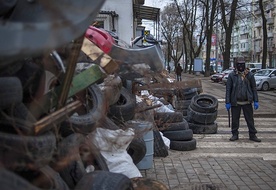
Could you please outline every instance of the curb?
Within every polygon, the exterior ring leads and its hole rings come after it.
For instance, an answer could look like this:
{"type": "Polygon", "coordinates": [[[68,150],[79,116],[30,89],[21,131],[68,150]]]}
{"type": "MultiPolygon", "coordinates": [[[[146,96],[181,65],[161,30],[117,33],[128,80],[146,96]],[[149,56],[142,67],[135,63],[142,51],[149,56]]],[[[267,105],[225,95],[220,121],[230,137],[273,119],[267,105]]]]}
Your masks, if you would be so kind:
{"type": "MultiPolygon", "coordinates": [[[[276,118],[276,113],[271,113],[273,114],[269,113],[261,113],[259,114],[254,114],[253,116],[257,118],[276,118]]],[[[228,119],[228,115],[219,115],[216,117],[227,117],[228,119]]]]}

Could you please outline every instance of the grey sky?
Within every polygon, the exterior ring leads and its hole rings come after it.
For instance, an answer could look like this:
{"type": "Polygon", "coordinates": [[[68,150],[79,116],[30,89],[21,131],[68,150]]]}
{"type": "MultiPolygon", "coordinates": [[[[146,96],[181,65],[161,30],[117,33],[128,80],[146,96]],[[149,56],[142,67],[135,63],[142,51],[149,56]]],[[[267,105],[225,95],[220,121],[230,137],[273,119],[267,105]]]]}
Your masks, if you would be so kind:
{"type": "Polygon", "coordinates": [[[144,5],[146,6],[150,6],[159,8],[163,9],[161,8],[163,7],[170,2],[172,2],[172,0],[145,0],[145,4],[144,5]]]}
{"type": "MultiPolygon", "coordinates": [[[[169,3],[173,2],[173,0],[145,0],[145,4],[143,5],[153,7],[160,8],[162,12],[162,8],[168,4],[169,3]]],[[[152,21],[147,21],[143,20],[143,26],[147,27],[146,28],[146,30],[150,30],[151,32],[151,34],[155,35],[153,28],[154,26],[154,22],[152,21]]]]}

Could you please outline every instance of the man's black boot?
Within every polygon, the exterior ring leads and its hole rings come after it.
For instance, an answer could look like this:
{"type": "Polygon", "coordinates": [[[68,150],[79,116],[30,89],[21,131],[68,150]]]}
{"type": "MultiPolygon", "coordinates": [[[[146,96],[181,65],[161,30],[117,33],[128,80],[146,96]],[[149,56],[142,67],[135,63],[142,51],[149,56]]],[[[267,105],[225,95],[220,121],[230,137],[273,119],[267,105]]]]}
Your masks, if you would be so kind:
{"type": "Polygon", "coordinates": [[[235,141],[239,139],[238,136],[239,135],[232,135],[232,137],[228,140],[233,141],[235,141]]]}
{"type": "Polygon", "coordinates": [[[257,142],[261,142],[261,141],[259,138],[258,139],[256,135],[250,135],[250,138],[248,138],[252,141],[257,142]]]}

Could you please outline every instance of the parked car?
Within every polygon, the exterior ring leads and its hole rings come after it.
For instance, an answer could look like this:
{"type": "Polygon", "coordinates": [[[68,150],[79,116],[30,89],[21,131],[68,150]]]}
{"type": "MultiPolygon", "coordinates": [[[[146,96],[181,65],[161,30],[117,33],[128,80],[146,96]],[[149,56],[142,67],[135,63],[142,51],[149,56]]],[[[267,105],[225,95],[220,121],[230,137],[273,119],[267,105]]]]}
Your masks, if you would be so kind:
{"type": "Polygon", "coordinates": [[[222,82],[225,86],[226,85],[229,73],[223,76],[225,77],[222,78],[222,82]]]}
{"type": "Polygon", "coordinates": [[[257,71],[254,76],[255,77],[257,90],[262,90],[266,91],[272,88],[276,88],[276,69],[262,69],[258,71],[257,71]]]}
{"type": "Polygon", "coordinates": [[[214,82],[222,82],[223,77],[226,75],[228,75],[231,71],[232,73],[232,69],[227,69],[225,70],[220,73],[215,74],[211,75],[211,80],[214,82]]]}
{"type": "Polygon", "coordinates": [[[259,68],[250,68],[250,70],[249,68],[250,72],[255,73],[261,69],[259,68]]]}

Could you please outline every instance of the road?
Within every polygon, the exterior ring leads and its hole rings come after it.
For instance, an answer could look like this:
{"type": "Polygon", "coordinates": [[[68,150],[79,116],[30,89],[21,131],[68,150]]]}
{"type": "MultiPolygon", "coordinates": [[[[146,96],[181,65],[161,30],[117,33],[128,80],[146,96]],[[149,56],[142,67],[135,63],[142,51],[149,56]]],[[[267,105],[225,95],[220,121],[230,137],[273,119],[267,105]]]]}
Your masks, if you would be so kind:
{"type": "Polygon", "coordinates": [[[225,85],[219,83],[215,83],[210,80],[210,78],[201,76],[203,91],[203,93],[210,94],[216,97],[219,101],[218,116],[216,121],[218,124],[218,130],[217,134],[194,134],[194,138],[196,138],[197,142],[197,149],[193,151],[183,153],[191,157],[206,157],[210,156],[219,157],[261,157],[276,167],[276,90],[264,91],[258,91],[259,101],[260,108],[254,112],[255,116],[255,125],[258,131],[258,136],[262,139],[262,143],[256,143],[248,140],[248,130],[245,121],[243,117],[241,117],[240,130],[240,140],[234,142],[230,142],[229,139],[231,136],[231,131],[228,126],[228,121],[227,112],[225,109],[224,96],[225,98],[225,85]]]}
{"type": "MultiPolygon", "coordinates": [[[[276,117],[276,90],[271,89],[273,90],[267,91],[258,91],[259,101],[259,109],[254,112],[255,116],[258,117],[265,117],[263,116],[270,117],[276,117]]],[[[221,83],[216,83],[211,81],[209,77],[200,77],[202,82],[203,89],[203,93],[205,93],[210,94],[214,96],[219,100],[219,104],[218,113],[220,115],[227,115],[227,113],[224,106],[225,90],[226,86],[221,83]]]]}

